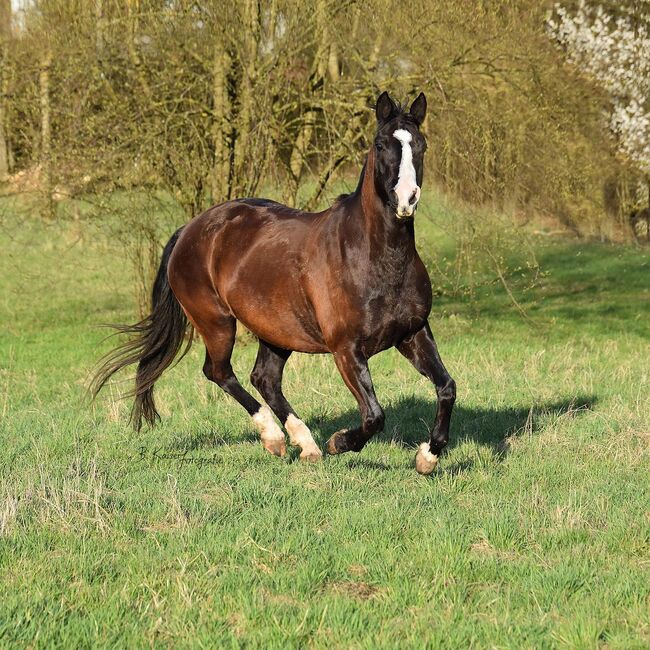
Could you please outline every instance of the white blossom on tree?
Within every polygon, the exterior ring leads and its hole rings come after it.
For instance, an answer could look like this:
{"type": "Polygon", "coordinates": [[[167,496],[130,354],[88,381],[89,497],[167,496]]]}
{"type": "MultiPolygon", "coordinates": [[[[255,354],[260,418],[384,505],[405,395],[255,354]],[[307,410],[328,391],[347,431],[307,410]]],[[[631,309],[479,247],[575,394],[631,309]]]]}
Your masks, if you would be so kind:
{"type": "MultiPolygon", "coordinates": [[[[637,20],[629,13],[620,8],[617,17],[601,5],[595,6],[581,0],[577,8],[571,12],[558,3],[547,23],[548,32],[564,51],[568,60],[603,86],[611,98],[612,110],[609,116],[609,126],[617,139],[619,152],[630,160],[646,174],[650,174],[650,32],[647,22],[637,20]]],[[[650,3],[645,0],[642,4],[650,10],[650,3]]]]}

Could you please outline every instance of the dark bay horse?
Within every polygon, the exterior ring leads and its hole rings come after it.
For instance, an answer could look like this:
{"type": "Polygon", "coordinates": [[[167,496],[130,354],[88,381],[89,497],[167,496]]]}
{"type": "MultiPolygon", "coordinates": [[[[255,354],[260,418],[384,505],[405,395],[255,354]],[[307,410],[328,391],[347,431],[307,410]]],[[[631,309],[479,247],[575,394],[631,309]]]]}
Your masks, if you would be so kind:
{"type": "Polygon", "coordinates": [[[337,368],[358,403],[361,414],[361,426],[336,432],[326,444],[330,454],[361,450],[371,437],[384,427],[384,413],[376,398],[368,367],[368,358],[394,345],[435,386],[438,398],[437,412],[428,443],[421,443],[416,455],[416,471],[431,474],[448,439],[450,419],[455,399],[455,383],[443,365],[427,320],[432,304],[431,282],[415,247],[414,220],[422,183],[425,140],[419,129],[426,112],[426,97],[421,93],[406,112],[384,92],[376,102],[378,127],[356,190],[320,213],[307,213],[264,199],[238,199],[213,207],[177,231],[166,245],[153,289],[152,314],[136,325],[117,328],[132,337],[108,356],[93,381],[94,395],[114,373],[128,364],[138,363],[132,417],[138,430],[144,418],[152,426],[158,417],[153,398],[154,383],[173,362],[183,345],[189,323],[201,334],[207,351],[202,372],[243,406],[259,430],[264,448],[278,456],[285,455],[285,435],[272,416],[272,410],[288,432],[291,443],[301,448],[300,458],[313,461],[323,457],[308,428],[285,399],[281,385],[283,368],[292,351],[333,354],[337,368]],[[264,406],[240,385],[230,363],[238,319],[259,339],[259,350],[250,381],[271,409],[264,406]]]}

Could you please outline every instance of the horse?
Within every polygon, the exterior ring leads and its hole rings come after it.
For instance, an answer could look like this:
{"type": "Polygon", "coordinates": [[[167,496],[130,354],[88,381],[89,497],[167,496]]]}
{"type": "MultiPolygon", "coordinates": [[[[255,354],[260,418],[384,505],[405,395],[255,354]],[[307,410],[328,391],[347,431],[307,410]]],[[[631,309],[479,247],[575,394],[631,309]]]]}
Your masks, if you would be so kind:
{"type": "Polygon", "coordinates": [[[212,207],[176,231],[165,247],[152,291],[152,312],[138,324],[115,327],[131,337],[104,358],[91,387],[94,398],[114,372],[137,362],[132,420],[137,431],[144,420],[152,427],[159,418],[153,398],[154,385],[164,371],[187,352],[194,336],[186,334],[192,326],[205,342],[204,374],[245,408],[259,432],[264,449],[280,458],[286,453],[285,436],[272,414],[284,425],[292,445],[300,447],[300,460],[319,461],[323,455],[306,424],[299,417],[282,393],[282,371],[292,352],[332,354],[338,371],[359,405],[361,425],[335,432],[325,445],[329,455],[361,451],[368,441],[383,429],[385,416],[375,394],[368,366],[369,358],[393,346],[434,384],[438,398],[435,419],[428,438],[416,450],[415,469],[421,474],[432,474],[447,440],[457,387],[443,364],[427,319],[433,305],[430,279],[415,247],[414,221],[421,194],[426,140],[420,130],[428,104],[421,92],[407,111],[383,91],[376,102],[377,129],[354,192],[340,197],[327,209],[313,214],[269,200],[251,197],[231,200],[212,207]],[[240,384],[230,364],[238,320],[259,340],[259,349],[250,380],[268,406],[263,405],[240,384]]]}

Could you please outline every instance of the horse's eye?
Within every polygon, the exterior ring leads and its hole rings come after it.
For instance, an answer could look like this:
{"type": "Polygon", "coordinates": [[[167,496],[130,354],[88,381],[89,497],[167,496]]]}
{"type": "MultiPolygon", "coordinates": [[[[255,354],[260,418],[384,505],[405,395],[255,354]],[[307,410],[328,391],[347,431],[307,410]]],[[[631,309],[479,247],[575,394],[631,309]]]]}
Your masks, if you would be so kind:
{"type": "Polygon", "coordinates": [[[379,143],[376,143],[375,146],[377,151],[382,151],[383,149],[383,145],[379,143]]]}

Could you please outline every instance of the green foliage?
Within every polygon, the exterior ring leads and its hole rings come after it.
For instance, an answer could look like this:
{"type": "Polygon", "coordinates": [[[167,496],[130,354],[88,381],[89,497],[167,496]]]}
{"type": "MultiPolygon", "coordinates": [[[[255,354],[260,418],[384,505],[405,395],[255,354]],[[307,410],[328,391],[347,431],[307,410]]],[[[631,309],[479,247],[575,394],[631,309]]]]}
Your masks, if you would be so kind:
{"type": "Polygon", "coordinates": [[[443,259],[432,252],[428,259],[436,267],[439,292],[473,294],[480,283],[497,282],[505,286],[514,268],[523,269],[533,283],[538,265],[518,224],[532,220],[558,223],[577,234],[615,240],[629,236],[628,213],[634,199],[639,174],[616,161],[603,117],[607,102],[604,94],[566,65],[545,32],[544,5],[488,1],[339,3],[317,0],[311,12],[294,0],[230,3],[152,0],[75,2],[68,0],[43,0],[28,5],[1,37],[0,117],[12,167],[4,192],[24,196],[30,210],[39,209],[49,218],[69,218],[103,227],[108,240],[119,239],[131,260],[139,313],[145,312],[159,249],[173,229],[216,201],[271,192],[274,199],[312,209],[325,206],[341,184],[354,185],[374,130],[373,106],[379,90],[386,88],[405,102],[421,89],[429,97],[429,115],[424,126],[429,141],[425,187],[448,196],[456,216],[447,235],[457,248],[443,259]]]}
{"type": "Polygon", "coordinates": [[[625,206],[622,169],[613,154],[604,123],[605,95],[564,63],[545,32],[545,4],[486,1],[338,3],[318,0],[311,11],[293,0],[231,3],[146,0],[82,3],[65,0],[41,0],[25,9],[6,50],[4,105],[16,172],[32,168],[42,159],[43,97],[49,97],[51,144],[47,166],[54,185],[71,194],[134,188],[168,192],[191,217],[214,201],[257,193],[262,185],[275,184],[283,188],[282,199],[294,204],[302,187],[311,184],[312,190],[301,195],[301,204],[314,207],[332,182],[359,168],[375,125],[371,109],[381,87],[404,99],[423,89],[429,96],[429,182],[472,203],[524,215],[549,215],[578,232],[613,237],[621,227],[615,218],[625,206]],[[45,95],[40,74],[47,61],[49,76],[45,95]],[[615,189],[616,201],[604,201],[607,184],[615,189]]]}

